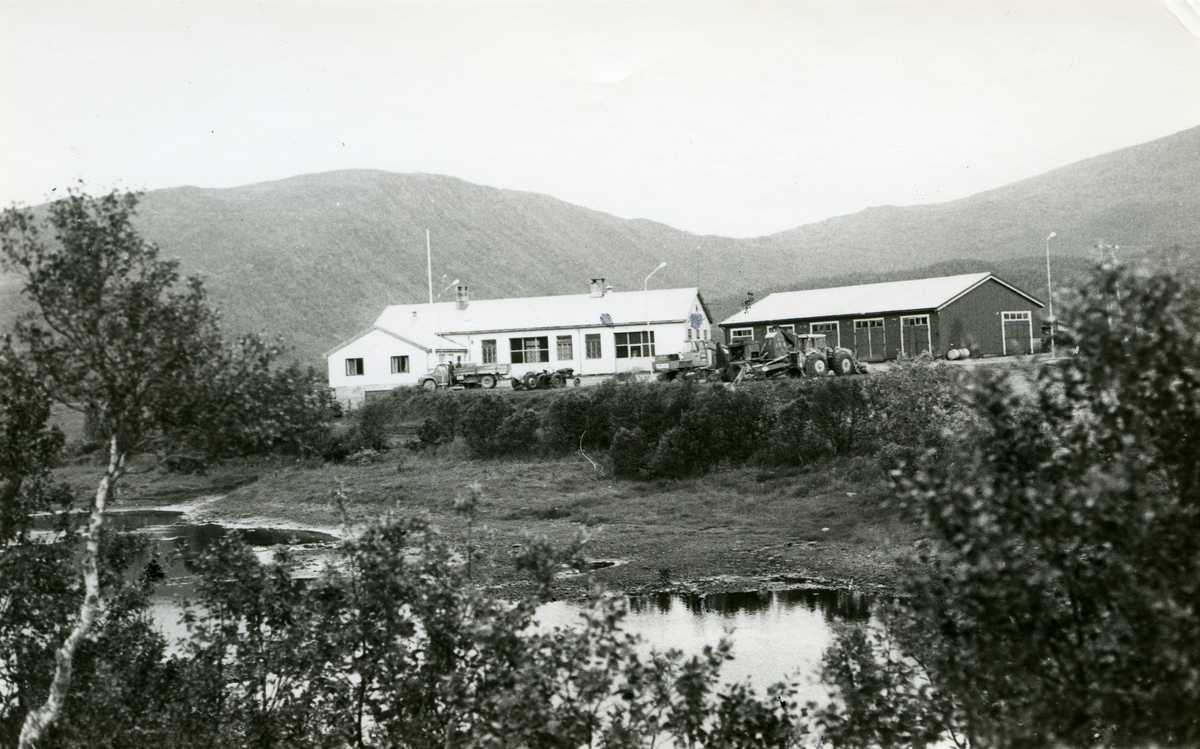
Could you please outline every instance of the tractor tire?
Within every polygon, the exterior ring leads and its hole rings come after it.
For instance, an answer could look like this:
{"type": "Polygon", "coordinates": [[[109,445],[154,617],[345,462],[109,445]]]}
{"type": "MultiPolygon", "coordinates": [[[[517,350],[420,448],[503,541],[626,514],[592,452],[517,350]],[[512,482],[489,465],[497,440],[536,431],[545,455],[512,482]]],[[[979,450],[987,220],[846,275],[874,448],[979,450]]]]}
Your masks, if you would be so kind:
{"type": "Polygon", "coordinates": [[[429,391],[433,391],[437,389],[437,385],[435,381],[431,379],[427,379],[422,382],[422,386],[425,390],[429,391]]]}
{"type": "Polygon", "coordinates": [[[524,377],[522,381],[525,389],[534,390],[538,388],[539,378],[536,372],[528,372],[524,377]]]}
{"type": "Polygon", "coordinates": [[[565,387],[566,379],[562,374],[556,373],[550,376],[550,388],[561,388],[565,387]]]}
{"type": "Polygon", "coordinates": [[[844,354],[835,354],[833,362],[833,371],[835,375],[841,376],[854,374],[856,369],[851,356],[844,354]]]}
{"type": "Polygon", "coordinates": [[[579,377],[575,377],[573,381],[573,385],[576,387],[580,387],[581,385],[581,380],[579,377]]]}
{"type": "Polygon", "coordinates": [[[825,376],[828,372],[828,368],[826,360],[821,356],[812,356],[806,360],[804,367],[806,375],[810,377],[820,377],[825,376]]]}
{"type": "Polygon", "coordinates": [[[483,389],[493,389],[496,385],[496,378],[492,375],[481,375],[479,383],[483,389]]]}

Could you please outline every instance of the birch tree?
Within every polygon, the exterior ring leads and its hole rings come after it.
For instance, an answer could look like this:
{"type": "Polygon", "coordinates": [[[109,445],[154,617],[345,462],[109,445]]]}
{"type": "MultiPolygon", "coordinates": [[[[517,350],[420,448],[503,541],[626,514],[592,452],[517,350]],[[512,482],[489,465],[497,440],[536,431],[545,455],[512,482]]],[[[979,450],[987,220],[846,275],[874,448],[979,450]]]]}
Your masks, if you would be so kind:
{"type": "Polygon", "coordinates": [[[177,261],[160,259],[157,247],[141,238],[130,223],[139,195],[115,192],[96,198],[74,191],[49,205],[43,219],[27,209],[9,208],[0,216],[0,247],[5,265],[23,276],[25,293],[37,308],[15,325],[14,339],[21,356],[56,402],[86,413],[107,444],[107,462],[91,500],[82,563],[84,597],[73,626],[56,653],[55,673],[46,702],[27,714],[20,736],[20,749],[31,749],[58,717],[70,688],[74,652],[91,632],[102,607],[98,561],[105,510],[127,470],[129,458],[161,436],[162,422],[182,386],[202,372],[205,354],[221,346],[216,314],[208,307],[200,281],[194,278],[181,285],[177,261]]]}

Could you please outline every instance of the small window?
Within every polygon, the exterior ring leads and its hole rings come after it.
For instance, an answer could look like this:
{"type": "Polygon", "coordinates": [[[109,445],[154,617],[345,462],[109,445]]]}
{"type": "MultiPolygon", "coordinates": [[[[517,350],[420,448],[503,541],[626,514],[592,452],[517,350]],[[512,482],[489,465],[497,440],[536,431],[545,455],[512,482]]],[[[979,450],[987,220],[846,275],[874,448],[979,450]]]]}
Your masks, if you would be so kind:
{"type": "Polygon", "coordinates": [[[625,333],[618,333],[614,334],[616,359],[630,358],[649,357],[654,356],[654,331],[636,331],[625,333]]]}
{"type": "Polygon", "coordinates": [[[349,358],[345,360],[346,366],[346,376],[362,376],[364,373],[364,360],[361,358],[349,358]]]}
{"type": "Polygon", "coordinates": [[[795,326],[792,324],[786,324],[788,325],[772,326],[767,326],[767,333],[768,335],[776,331],[781,329],[789,333],[794,334],[795,332],[795,326]]]}
{"type": "Polygon", "coordinates": [[[493,339],[482,340],[482,363],[487,364],[493,364],[497,363],[497,341],[493,339]]]}
{"type": "Polygon", "coordinates": [[[573,337],[569,336],[557,336],[556,345],[557,343],[557,359],[560,361],[568,361],[573,360],[573,337]]]}
{"type": "Polygon", "coordinates": [[[884,320],[880,317],[875,319],[861,320],[854,320],[854,326],[856,329],[879,328],[884,327],[884,320]]]}
{"type": "Polygon", "coordinates": [[[735,341],[741,339],[754,339],[754,332],[753,328],[736,328],[730,330],[730,334],[731,340],[735,341]]]}
{"type": "Polygon", "coordinates": [[[601,338],[600,334],[586,334],[585,338],[586,358],[591,359],[599,359],[602,357],[601,344],[601,338]]]}
{"type": "Polygon", "coordinates": [[[550,361],[548,337],[541,337],[515,338],[510,339],[511,364],[529,364],[550,361]]]}
{"type": "Polygon", "coordinates": [[[1002,317],[1004,321],[1027,321],[1031,320],[1031,312],[1003,312],[1002,317]]]}
{"type": "Polygon", "coordinates": [[[391,356],[391,374],[409,373],[409,356],[391,356]]]}
{"type": "Polygon", "coordinates": [[[910,316],[902,318],[903,320],[903,325],[907,327],[920,326],[928,326],[929,322],[929,319],[927,315],[922,315],[920,316],[910,316]]]}

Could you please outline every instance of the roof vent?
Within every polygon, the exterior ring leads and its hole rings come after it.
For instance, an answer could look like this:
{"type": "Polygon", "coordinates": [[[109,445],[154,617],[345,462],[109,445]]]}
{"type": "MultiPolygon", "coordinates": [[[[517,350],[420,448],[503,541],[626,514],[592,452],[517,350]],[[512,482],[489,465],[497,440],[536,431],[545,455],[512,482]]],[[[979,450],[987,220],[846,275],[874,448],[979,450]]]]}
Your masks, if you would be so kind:
{"type": "Polygon", "coordinates": [[[417,323],[418,312],[415,309],[412,313],[412,323],[417,323]]]}

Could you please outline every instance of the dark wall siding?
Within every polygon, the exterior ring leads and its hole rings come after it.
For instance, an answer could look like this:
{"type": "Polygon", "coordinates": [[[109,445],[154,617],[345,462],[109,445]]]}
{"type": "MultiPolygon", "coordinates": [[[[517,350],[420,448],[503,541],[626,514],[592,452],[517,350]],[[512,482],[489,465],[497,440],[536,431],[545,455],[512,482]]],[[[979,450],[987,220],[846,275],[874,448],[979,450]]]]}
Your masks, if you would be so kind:
{"type": "MultiPolygon", "coordinates": [[[[933,309],[895,311],[883,314],[834,317],[796,318],[773,321],[770,325],[793,325],[798,333],[808,333],[810,323],[836,320],[839,324],[841,347],[854,350],[854,320],[884,317],[887,359],[896,359],[901,351],[900,317],[912,315],[929,315],[931,352],[938,357],[944,356],[950,348],[969,348],[973,356],[1000,355],[1003,351],[1001,311],[1029,311],[1033,319],[1034,347],[1038,344],[1040,306],[993,279],[971,291],[939,312],[933,309]]],[[[723,325],[724,339],[728,344],[730,328],[753,327],[757,341],[765,340],[768,323],[740,324],[723,325]]]]}
{"type": "Polygon", "coordinates": [[[942,356],[951,348],[969,348],[973,356],[1001,355],[1004,351],[1001,311],[1029,311],[1033,320],[1034,347],[1039,333],[1038,318],[1042,307],[994,280],[990,280],[941,310],[939,314],[940,325],[944,332],[934,353],[942,356]]]}

